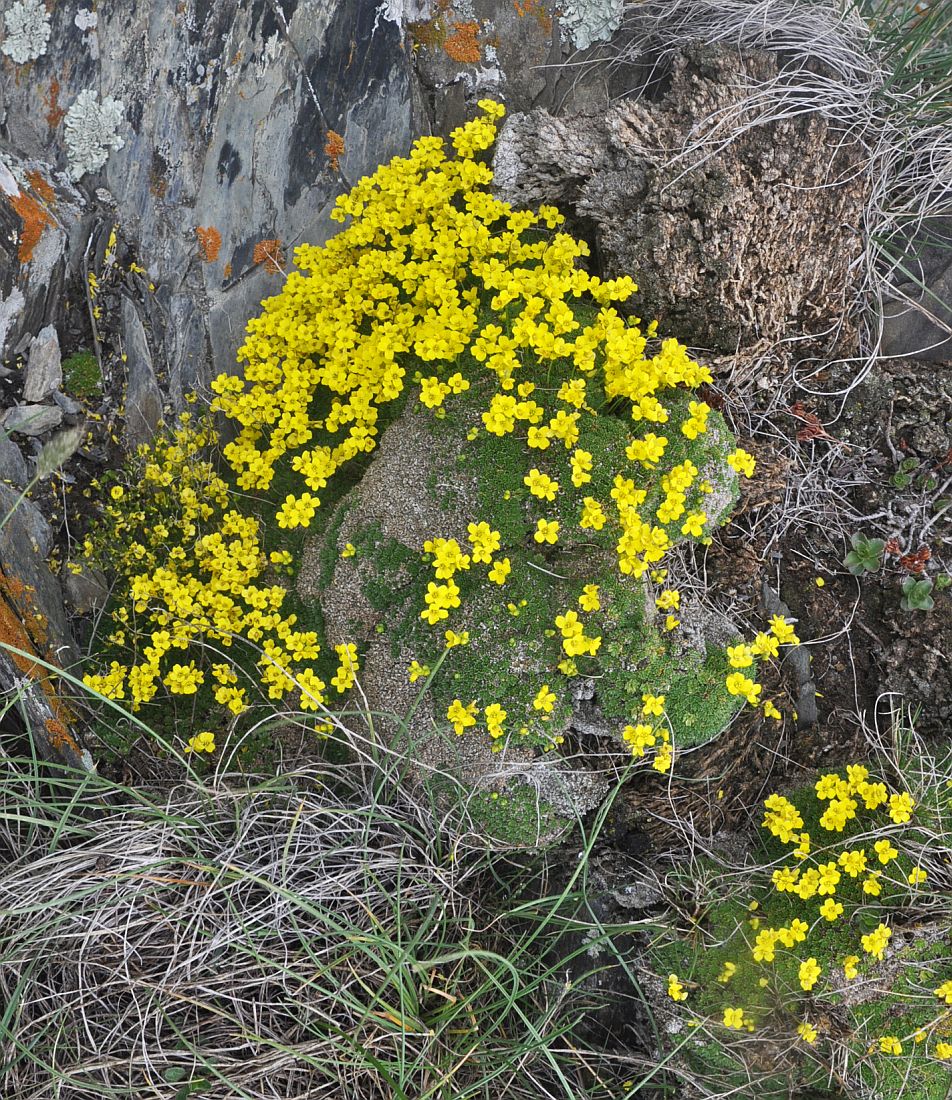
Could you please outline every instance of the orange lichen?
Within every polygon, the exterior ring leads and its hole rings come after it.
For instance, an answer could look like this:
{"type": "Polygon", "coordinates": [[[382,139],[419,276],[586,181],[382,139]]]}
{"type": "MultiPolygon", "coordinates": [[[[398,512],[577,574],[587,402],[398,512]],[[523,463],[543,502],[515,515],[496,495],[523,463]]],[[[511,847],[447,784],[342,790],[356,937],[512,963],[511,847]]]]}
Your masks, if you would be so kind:
{"type": "Polygon", "coordinates": [[[6,598],[6,591],[12,584],[0,570],[0,641],[11,647],[7,652],[15,666],[25,675],[35,679],[44,672],[42,666],[19,653],[11,650],[15,649],[27,653],[35,653],[34,644],[21,618],[12,602],[6,598]]]}
{"type": "Polygon", "coordinates": [[[64,724],[56,718],[50,718],[45,723],[51,747],[60,751],[64,746],[69,748],[74,753],[78,755],[81,751],[78,744],[69,732],[64,724]]]}
{"type": "Polygon", "coordinates": [[[233,267],[231,261],[226,262],[223,273],[225,279],[230,279],[232,275],[233,267]]]}
{"type": "Polygon", "coordinates": [[[324,153],[328,158],[331,166],[334,171],[339,171],[339,157],[345,153],[345,145],[343,137],[334,130],[328,130],[327,137],[324,148],[324,153]]]}
{"type": "Polygon", "coordinates": [[[30,187],[47,205],[55,205],[56,198],[55,193],[51,185],[44,177],[39,170],[34,169],[27,172],[26,177],[30,187]]]}
{"type": "Polygon", "coordinates": [[[222,240],[220,232],[213,226],[205,227],[197,226],[195,231],[199,244],[199,248],[204,262],[213,262],[217,259],[220,249],[222,240]]]}
{"type": "Polygon", "coordinates": [[[514,8],[520,18],[529,15],[535,17],[542,29],[547,32],[551,31],[552,25],[552,19],[545,7],[544,0],[514,0],[514,8]]]}
{"type": "Polygon", "coordinates": [[[253,263],[258,264],[263,263],[266,271],[273,274],[282,272],[285,261],[282,248],[282,243],[279,238],[259,241],[255,246],[253,253],[253,263]]]}
{"type": "Polygon", "coordinates": [[[48,93],[44,100],[48,109],[45,117],[49,127],[54,130],[62,120],[66,113],[64,109],[59,106],[60,82],[54,77],[50,83],[48,93]]]}
{"type": "Polygon", "coordinates": [[[40,239],[45,228],[55,223],[44,208],[24,191],[10,199],[11,204],[21,220],[22,224],[18,254],[18,259],[22,265],[32,260],[33,251],[40,239]]]}
{"type": "Polygon", "coordinates": [[[469,64],[478,62],[482,56],[477,38],[480,26],[475,22],[458,22],[453,24],[453,31],[446,38],[443,48],[447,55],[453,60],[462,64],[469,64]]]}

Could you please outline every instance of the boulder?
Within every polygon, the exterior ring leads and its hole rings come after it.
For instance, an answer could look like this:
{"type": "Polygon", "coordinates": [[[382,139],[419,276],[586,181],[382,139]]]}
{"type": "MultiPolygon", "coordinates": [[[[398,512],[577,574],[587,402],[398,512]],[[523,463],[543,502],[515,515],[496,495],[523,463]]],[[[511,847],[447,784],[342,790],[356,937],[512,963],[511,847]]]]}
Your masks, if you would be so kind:
{"type": "Polygon", "coordinates": [[[59,426],[63,418],[63,411],[56,405],[24,404],[8,409],[0,419],[0,425],[7,432],[30,436],[41,436],[59,426]]]}
{"type": "Polygon", "coordinates": [[[522,207],[552,202],[569,215],[577,230],[594,242],[605,275],[631,274],[639,285],[638,311],[689,344],[730,352],[758,341],[813,334],[821,345],[854,340],[849,325],[843,326],[854,292],[853,270],[863,250],[860,232],[867,185],[858,170],[866,155],[858,140],[851,144],[818,111],[745,129],[744,100],[751,86],[780,80],[780,59],[776,53],[696,46],[674,60],[669,91],[659,99],[621,100],[604,112],[559,118],[542,109],[512,116],[500,135],[495,156],[497,194],[522,207]],[[728,142],[717,124],[737,135],[728,142]]]}
{"type": "Polygon", "coordinates": [[[50,397],[61,387],[63,379],[59,341],[54,325],[46,325],[32,340],[29,347],[23,391],[23,402],[41,402],[50,397]]]}

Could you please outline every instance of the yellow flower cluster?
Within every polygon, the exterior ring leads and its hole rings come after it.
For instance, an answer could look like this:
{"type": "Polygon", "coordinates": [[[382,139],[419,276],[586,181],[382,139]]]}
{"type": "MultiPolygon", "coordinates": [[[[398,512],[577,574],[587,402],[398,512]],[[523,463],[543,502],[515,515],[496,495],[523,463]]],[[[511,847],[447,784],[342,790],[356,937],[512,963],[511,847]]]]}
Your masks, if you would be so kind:
{"type": "MultiPolygon", "coordinates": [[[[289,493],[277,514],[281,527],[306,527],[320,505],[318,494],[343,464],[376,448],[381,408],[401,396],[409,381],[404,364],[411,355],[431,366],[415,376],[420,404],[437,416],[470,388],[485,394],[480,429],[498,437],[516,434],[532,452],[560,446],[571,453],[571,483],[577,490],[592,480],[593,453],[577,445],[584,425],[604,401],[627,400],[633,421],[660,426],[671,418],[660,398],[663,391],[712,381],[710,372],[690,359],[684,346],[668,338],[654,355],[646,352],[654,325],[644,332],[614,309],[637,289],[630,277],[604,281],[576,265],[589,254],[587,245],[558,230],[564,219],[553,207],[517,212],[489,192],[493,173],[480,157],[492,144],[503,107],[483,99],[480,116],[452,132],[453,157],[437,137],[420,138],[406,158],[395,158],[338,199],[332,217],[346,226],[324,246],[300,245],[282,293],[264,302],[262,314],[251,321],[238,357],[245,365],[243,380],[224,375],[215,380],[213,408],[235,421],[239,432],[224,450],[241,489],[266,490],[285,455],[307,491],[289,493]],[[573,371],[546,399],[526,375],[527,367],[559,361],[573,371]],[[583,296],[599,307],[594,321],[582,325],[573,304],[583,296]],[[317,393],[329,396],[329,409],[320,421],[310,413],[317,393]]],[[[648,492],[618,472],[609,502],[586,496],[578,522],[584,530],[616,526],[618,568],[638,578],[671,547],[662,523],[681,520],[681,534],[701,538],[709,520],[704,510],[686,511],[687,494],[699,473],[687,459],[664,475],[665,498],[654,517],[641,514],[648,492]]],[[[437,576],[427,589],[421,618],[431,626],[446,620],[462,600],[452,574],[479,562],[489,565],[489,581],[503,585],[511,568],[509,559],[491,560],[499,539],[484,521],[470,524],[472,549],[467,554],[451,540],[429,539],[437,576]]],[[[649,430],[631,439],[625,455],[641,469],[653,470],[664,457],[669,438],[649,430]]],[[[551,504],[560,492],[559,481],[528,462],[524,482],[532,497],[551,504]]],[[[692,400],[680,432],[690,440],[708,431],[709,405],[692,400]]],[[[595,654],[600,640],[573,628],[562,636],[567,658],[595,654]]],[[[544,516],[534,519],[533,542],[548,548],[560,540],[560,520],[544,516]]],[[[730,464],[738,473],[753,474],[753,461],[737,450],[730,464]]],[[[455,726],[469,724],[457,708],[455,726]]]]}
{"type": "MultiPolygon", "coordinates": [[[[301,708],[314,709],[323,701],[324,684],[308,666],[320,653],[316,632],[297,629],[297,616],[283,613],[285,588],[263,582],[267,567],[286,564],[290,555],[280,550],[268,556],[262,548],[258,521],[229,507],[231,499],[227,486],[202,456],[216,436],[208,422],[194,422],[186,412],[178,428],[141,449],[124,492],[111,494],[96,535],[86,540],[85,555],[119,573],[112,640],[133,647],[134,659],[125,665],[113,660],[106,673],[84,675],[84,683],[112,700],[128,699],[134,712],[154,699],[161,686],[172,695],[192,696],[208,683],[217,704],[238,716],[249,704],[233,662],[207,662],[209,641],[220,651],[230,649],[237,640],[257,645],[259,681],[271,699],[280,700],[299,687],[301,708]],[[189,650],[199,651],[199,659],[187,659],[189,650]]],[[[191,739],[190,751],[213,751],[215,744],[191,739]]]]}

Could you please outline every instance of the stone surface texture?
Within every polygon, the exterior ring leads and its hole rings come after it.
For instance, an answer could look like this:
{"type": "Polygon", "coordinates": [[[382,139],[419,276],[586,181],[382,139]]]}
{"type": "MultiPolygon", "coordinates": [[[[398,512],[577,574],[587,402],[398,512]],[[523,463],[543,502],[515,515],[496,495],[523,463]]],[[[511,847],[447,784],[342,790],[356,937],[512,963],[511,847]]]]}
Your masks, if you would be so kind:
{"type": "Polygon", "coordinates": [[[59,342],[55,328],[51,325],[46,325],[31,342],[29,349],[23,391],[23,399],[27,402],[39,402],[51,396],[62,384],[62,371],[59,342]]]}
{"type": "Polygon", "coordinates": [[[727,351],[761,340],[813,333],[823,342],[846,311],[856,284],[851,274],[863,247],[859,234],[866,188],[858,169],[862,154],[816,113],[751,129],[725,146],[702,120],[736,115],[749,86],[778,79],[778,56],[764,52],[742,54],[722,48],[696,47],[675,60],[670,88],[660,102],[627,99],[600,113],[560,118],[540,109],[510,118],[495,153],[496,180],[503,197],[520,205],[557,204],[593,243],[607,275],[631,274],[641,287],[636,309],[688,344],[727,351]],[[705,146],[692,148],[702,135],[711,139],[705,146]]]}

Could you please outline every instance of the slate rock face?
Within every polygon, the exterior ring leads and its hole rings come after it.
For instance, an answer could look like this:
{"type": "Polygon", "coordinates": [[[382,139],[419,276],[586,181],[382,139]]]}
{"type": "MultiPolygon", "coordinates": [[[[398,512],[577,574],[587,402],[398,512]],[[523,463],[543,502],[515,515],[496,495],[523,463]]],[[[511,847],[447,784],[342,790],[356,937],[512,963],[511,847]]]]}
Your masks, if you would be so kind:
{"type": "Polygon", "coordinates": [[[632,274],[640,286],[638,310],[690,344],[727,351],[760,340],[815,333],[822,342],[846,312],[854,288],[850,270],[860,255],[865,184],[856,170],[863,154],[858,145],[847,145],[818,113],[754,128],[723,147],[716,140],[706,148],[690,150],[709,118],[736,115],[747,86],[778,79],[778,55],[765,52],[742,54],[719,48],[696,47],[675,61],[670,90],[659,102],[624,100],[601,114],[557,119],[543,110],[512,117],[500,137],[495,159],[496,178],[502,197],[521,205],[558,204],[593,241],[606,275],[632,274]]]}
{"type": "Polygon", "coordinates": [[[128,378],[125,402],[124,442],[130,451],[153,438],[163,413],[163,397],[153,370],[152,358],[143,324],[135,305],[130,298],[124,296],[120,310],[120,326],[127,359],[128,378]]]}
{"type": "Polygon", "coordinates": [[[135,244],[138,260],[155,286],[164,324],[155,334],[154,359],[169,363],[169,388],[174,398],[221,370],[232,370],[245,322],[276,283],[275,266],[261,260],[261,242],[280,242],[269,250],[285,267],[296,243],[325,239],[331,227],[325,216],[337,193],[384,161],[408,148],[414,131],[409,92],[410,61],[403,47],[401,27],[374,4],[356,0],[253,0],[189,0],[171,9],[142,3],[102,9],[77,24],[73,8],[58,7],[51,15],[51,34],[45,54],[32,63],[29,80],[4,79],[6,115],[0,135],[22,156],[46,163],[62,179],[72,167],[63,129],[65,113],[90,88],[122,105],[121,148],[110,147],[105,167],[78,180],[82,191],[104,188],[125,238],[135,244]]]}
{"type": "Polygon", "coordinates": [[[22,399],[27,402],[39,402],[49,397],[60,388],[63,378],[58,337],[54,326],[48,324],[37,335],[30,344],[22,399]]]}

